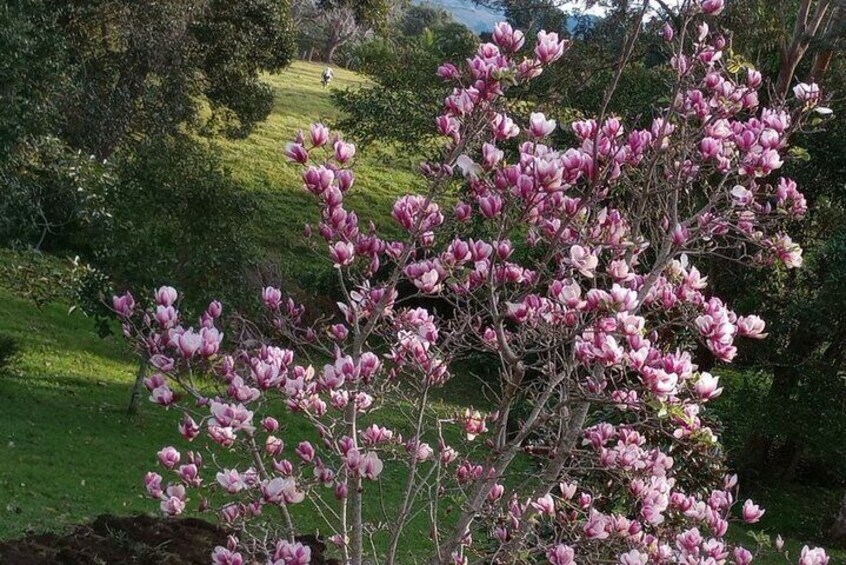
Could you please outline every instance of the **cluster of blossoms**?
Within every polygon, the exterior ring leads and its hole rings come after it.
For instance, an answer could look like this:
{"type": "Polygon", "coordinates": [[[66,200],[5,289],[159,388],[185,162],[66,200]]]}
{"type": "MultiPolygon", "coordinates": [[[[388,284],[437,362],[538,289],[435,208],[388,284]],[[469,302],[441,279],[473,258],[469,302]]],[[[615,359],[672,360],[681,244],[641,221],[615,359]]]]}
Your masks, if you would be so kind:
{"type": "MultiPolygon", "coordinates": [[[[770,179],[781,166],[788,139],[821,97],[815,84],[796,87],[797,104],[760,109],[757,92],[763,80],[755,70],[736,77],[722,67],[723,38],[697,19],[721,11],[723,0],[704,0],[679,31],[665,30],[679,94],[645,129],[628,129],[622,119],[604,114],[569,124],[575,145],[559,150],[550,144],[560,125],[538,112],[523,120],[504,111],[508,86],[533,79],[564,55],[569,43],[542,31],[532,52],[521,57],[527,38],[504,23],[463,68],[445,63],[437,74],[454,87],[435,123],[445,143],[443,159],[421,165],[428,191],[399,197],[390,214],[404,236],[387,239],[347,207],[346,195],[353,188],[355,147],[317,123],[286,147],[287,158],[303,167],[303,184],[321,206],[317,227],[306,231],[337,271],[341,296],[336,315],[306,324],[303,308],[274,287],[263,290],[266,334],[224,343],[220,303],[212,302],[193,327],[180,315],[176,290],[164,286],[143,311],[129,293],[113,299],[125,331],[157,371],[145,381],[153,402],[184,413],[178,429],[185,441],[228,452],[218,460],[168,446],[158,453],[164,474],[148,473],[146,489],[168,515],[178,515],[194,497],[200,510],[213,510],[238,534],[212,555],[216,565],[241,563],[250,558],[281,564],[308,564],[311,550],[296,540],[295,519],[305,503],[326,520],[330,540],[346,562],[358,565],[368,558],[394,564],[411,519],[422,512],[429,516],[432,563],[651,563],[748,564],[755,554],[724,539],[731,518],[756,523],[765,512],[751,501],[738,502],[736,479],[724,470],[717,441],[704,416],[707,403],[720,395],[719,378],[697,367],[697,344],[726,364],[736,356],[738,338],[764,338],[766,325],[755,315],[739,316],[708,290],[695,258],[715,254],[789,268],[801,265],[801,251],[782,227],[806,212],[805,200],[791,179],[770,179]],[[496,393],[489,412],[470,408],[447,416],[429,401],[431,390],[452,378],[457,363],[469,356],[491,360],[488,382],[496,393]],[[378,482],[389,464],[403,470],[400,503],[394,508],[362,501],[380,498],[378,482]],[[531,480],[520,480],[517,461],[529,461],[531,480]],[[387,541],[380,551],[366,537],[378,533],[387,541]],[[430,309],[419,306],[420,297],[439,305],[430,309]]],[[[824,565],[828,560],[823,550],[804,548],[800,565],[824,565]]]]}

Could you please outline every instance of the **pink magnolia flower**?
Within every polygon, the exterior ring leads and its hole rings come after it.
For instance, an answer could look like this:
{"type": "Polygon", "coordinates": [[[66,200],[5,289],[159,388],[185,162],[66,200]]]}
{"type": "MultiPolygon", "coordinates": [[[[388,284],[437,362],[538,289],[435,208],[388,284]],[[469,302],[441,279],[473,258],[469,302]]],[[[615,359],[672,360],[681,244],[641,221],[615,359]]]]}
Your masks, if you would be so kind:
{"type": "Polygon", "coordinates": [[[503,495],[505,491],[505,486],[497,483],[492,486],[487,495],[487,499],[492,502],[499,500],[503,495]]]}
{"type": "Polygon", "coordinates": [[[326,144],[329,139],[329,129],[324,125],[320,123],[313,123],[310,128],[311,140],[312,145],[316,147],[320,147],[326,144]]]}
{"type": "Polygon", "coordinates": [[[198,353],[204,342],[203,337],[199,334],[193,331],[193,329],[189,329],[178,336],[177,343],[180,353],[184,358],[189,359],[198,353]]]}
{"type": "Polygon", "coordinates": [[[272,433],[276,432],[279,428],[279,422],[276,418],[270,417],[266,417],[262,419],[261,424],[262,426],[267,432],[272,433]]]}
{"type": "Polygon", "coordinates": [[[284,443],[281,439],[276,437],[272,435],[268,435],[265,441],[265,452],[272,457],[276,457],[281,453],[284,448],[284,443]]]}
{"type": "Polygon", "coordinates": [[[304,462],[309,463],[314,459],[315,455],[315,450],[311,443],[307,441],[303,441],[295,448],[295,452],[300,458],[304,462]]]}
{"type": "Polygon", "coordinates": [[[199,435],[200,429],[198,425],[189,414],[185,414],[178,427],[180,435],[187,440],[191,441],[199,435]]]}
{"type": "Polygon", "coordinates": [[[575,552],[571,547],[563,544],[559,544],[550,550],[547,554],[547,558],[550,564],[551,565],[575,565],[575,552]]]}
{"type": "Polygon", "coordinates": [[[509,116],[503,113],[495,115],[492,122],[492,127],[496,140],[505,140],[515,137],[520,134],[520,129],[509,116]]]}
{"type": "Polygon", "coordinates": [[[472,213],[472,209],[470,205],[464,202],[460,202],[455,205],[454,213],[457,221],[462,222],[467,221],[470,217],[472,213]]]}
{"type": "Polygon", "coordinates": [[[366,453],[362,458],[358,467],[359,473],[362,477],[371,480],[376,480],[383,470],[383,464],[376,453],[371,451],[366,453]]]}
{"type": "Polygon", "coordinates": [[[535,49],[535,53],[538,59],[542,64],[546,65],[560,59],[569,45],[568,40],[560,40],[558,34],[553,32],[540,31],[537,36],[537,44],[535,49]]]}
{"type": "Polygon", "coordinates": [[[457,78],[460,74],[459,70],[454,64],[450,63],[446,63],[439,66],[437,70],[437,75],[441,78],[445,80],[453,80],[457,78]]]}
{"type": "Polygon", "coordinates": [[[551,516],[555,516],[555,502],[550,494],[547,494],[531,502],[531,506],[540,514],[551,516]]]}
{"type": "Polygon", "coordinates": [[[478,204],[483,216],[490,219],[499,215],[503,207],[502,199],[496,194],[480,197],[478,197],[478,204]]]}
{"type": "Polygon", "coordinates": [[[531,113],[530,118],[530,132],[533,137],[538,138],[542,138],[551,134],[556,127],[556,120],[547,119],[543,113],[539,113],[531,113]]]}
{"type": "Polygon", "coordinates": [[[276,477],[262,484],[260,488],[263,497],[266,502],[276,504],[296,504],[301,502],[305,499],[305,494],[297,490],[295,480],[289,477],[286,478],[276,477]]]}
{"type": "Polygon", "coordinates": [[[173,370],[174,366],[174,360],[164,355],[160,354],[155,354],[150,359],[150,363],[157,369],[161,371],[168,372],[173,370]]]}
{"type": "Polygon", "coordinates": [[[162,482],[163,478],[159,474],[152,472],[148,472],[144,477],[145,488],[150,496],[153,498],[159,498],[163,495],[162,482]]]}
{"type": "Polygon", "coordinates": [[[212,554],[212,565],[244,565],[245,561],[240,553],[233,551],[222,546],[216,546],[212,554]]]}
{"type": "Polygon", "coordinates": [[[113,296],[112,300],[113,308],[118,315],[122,317],[127,318],[133,314],[135,303],[133,296],[129,291],[120,296],[113,296]]]}
{"type": "Polygon", "coordinates": [[[719,15],[723,11],[724,7],[724,0],[701,0],[701,7],[703,12],[708,15],[719,15]]]}
{"type": "Polygon", "coordinates": [[[353,244],[348,242],[339,241],[330,247],[330,256],[336,267],[346,266],[352,263],[355,257],[355,250],[353,244]]]}
{"type": "Polygon", "coordinates": [[[754,504],[752,500],[746,500],[742,508],[742,514],[743,520],[747,523],[757,523],[764,514],[765,510],[761,509],[758,505],[754,504]]]}
{"type": "Polygon", "coordinates": [[[816,104],[820,98],[820,91],[819,86],[815,83],[799,83],[792,89],[797,99],[809,105],[816,104]]]}
{"type": "Polygon", "coordinates": [[[738,547],[733,550],[733,555],[736,565],[748,565],[752,562],[753,558],[752,553],[748,550],[742,547],[738,547]]]}
{"type": "Polygon", "coordinates": [[[160,504],[160,508],[162,512],[169,516],[176,516],[182,513],[186,506],[186,491],[184,486],[180,485],[172,485],[167,488],[160,504]]]}
{"type": "Polygon", "coordinates": [[[465,178],[476,179],[482,172],[482,167],[473,161],[469,156],[463,154],[457,158],[455,163],[465,178]]]}
{"type": "Polygon", "coordinates": [[[523,80],[531,80],[541,75],[543,70],[541,62],[535,59],[529,59],[527,58],[517,65],[517,71],[518,77],[523,80]]]}
{"type": "Polygon", "coordinates": [[[150,397],[149,397],[151,401],[162,406],[167,407],[174,403],[175,398],[171,389],[165,384],[154,389],[150,397]]]}
{"type": "Polygon", "coordinates": [[[278,310],[282,301],[282,294],[280,290],[276,288],[268,286],[263,289],[262,294],[262,299],[267,308],[273,310],[278,310]]]}
{"type": "Polygon", "coordinates": [[[143,382],[148,391],[151,392],[155,389],[166,384],[166,380],[165,376],[159,373],[155,373],[149,377],[146,377],[143,382]]]}
{"type": "Polygon", "coordinates": [[[354,144],[344,142],[339,140],[334,145],[334,155],[336,160],[341,164],[345,164],[355,156],[356,149],[354,144]]]}
{"type": "Polygon", "coordinates": [[[271,565],[309,565],[311,562],[311,548],[299,542],[290,543],[286,540],[280,540],[276,545],[272,558],[271,565]]]}
{"type": "Polygon", "coordinates": [[[750,338],[758,339],[762,339],[766,337],[768,333],[764,333],[765,323],[761,318],[755,315],[746,316],[738,318],[737,325],[739,335],[750,338]]]}
{"type": "Polygon", "coordinates": [[[389,429],[376,424],[372,424],[361,432],[362,440],[365,445],[375,445],[391,441],[393,437],[393,432],[389,429]]]}
{"type": "Polygon", "coordinates": [[[793,243],[792,239],[786,235],[780,235],[773,244],[774,251],[777,256],[787,268],[796,268],[801,267],[803,263],[802,252],[802,248],[797,244],[793,243]]]}
{"type": "Polygon", "coordinates": [[[799,562],[799,565],[828,565],[830,559],[823,548],[810,548],[806,545],[802,549],[799,562]]]}
{"type": "Polygon", "coordinates": [[[588,539],[594,539],[603,540],[608,538],[609,534],[607,530],[607,518],[602,514],[591,508],[588,520],[584,525],[583,530],[588,539]]]}
{"type": "Polygon", "coordinates": [[[723,389],[718,387],[719,377],[715,377],[707,372],[702,372],[694,387],[696,394],[703,400],[711,400],[717,397],[722,393],[723,389]]]}
{"type": "Polygon", "coordinates": [[[233,469],[223,469],[223,471],[216,473],[216,481],[230,494],[235,494],[247,487],[237,470],[233,469]]]}
{"type": "Polygon", "coordinates": [[[406,445],[406,451],[420,462],[426,461],[432,457],[434,453],[428,443],[416,443],[410,440],[406,445]]]}
{"type": "Polygon", "coordinates": [[[253,430],[252,424],[253,412],[249,411],[241,404],[228,404],[215,401],[211,401],[210,411],[213,416],[209,423],[210,426],[214,425],[224,427],[230,427],[236,430],[244,429],[253,430]]]}
{"type": "Polygon", "coordinates": [[[571,500],[575,495],[577,491],[577,483],[572,483],[563,482],[559,484],[559,488],[561,493],[561,497],[567,500],[571,500]]]}
{"type": "Polygon", "coordinates": [[[305,171],[302,176],[305,187],[311,193],[317,195],[321,195],[327,191],[333,184],[336,175],[334,170],[324,166],[312,166],[305,171]]]}
{"type": "Polygon", "coordinates": [[[484,416],[478,411],[471,411],[469,408],[465,410],[463,419],[464,421],[464,429],[468,441],[472,441],[479,435],[487,431],[486,422],[484,416]]]}
{"type": "Polygon", "coordinates": [[[308,152],[302,144],[290,142],[285,145],[284,154],[289,160],[300,164],[304,164],[308,162],[309,155],[308,152]]]}
{"type": "Polygon", "coordinates": [[[648,554],[640,552],[636,549],[633,549],[619,556],[619,565],[647,565],[649,558],[648,554]]]}
{"type": "Polygon", "coordinates": [[[598,265],[598,258],[585,248],[580,245],[573,245],[570,249],[570,260],[574,267],[583,275],[590,278],[593,278],[595,269],[598,265]]]}
{"type": "Polygon", "coordinates": [[[178,312],[170,305],[166,306],[160,305],[156,307],[155,318],[162,329],[168,329],[173,328],[178,320],[178,312]]]}
{"type": "Polygon", "coordinates": [[[177,470],[177,473],[184,484],[193,487],[199,487],[202,483],[202,479],[199,475],[199,469],[197,465],[193,463],[182,465],[181,464],[177,470]]]}
{"type": "Polygon", "coordinates": [[[181,456],[178,450],[171,446],[168,446],[159,451],[157,455],[159,461],[166,469],[174,469],[179,463],[181,456]]]}
{"type": "Polygon", "coordinates": [[[178,297],[178,293],[173,287],[167,286],[161,286],[156,292],[156,301],[158,305],[166,307],[173,305],[176,301],[178,297]]]}
{"type": "Polygon", "coordinates": [[[507,22],[500,22],[495,25],[493,35],[493,39],[496,44],[505,51],[511,53],[515,53],[521,49],[525,42],[525,38],[523,32],[518,30],[514,30],[507,22]]]}

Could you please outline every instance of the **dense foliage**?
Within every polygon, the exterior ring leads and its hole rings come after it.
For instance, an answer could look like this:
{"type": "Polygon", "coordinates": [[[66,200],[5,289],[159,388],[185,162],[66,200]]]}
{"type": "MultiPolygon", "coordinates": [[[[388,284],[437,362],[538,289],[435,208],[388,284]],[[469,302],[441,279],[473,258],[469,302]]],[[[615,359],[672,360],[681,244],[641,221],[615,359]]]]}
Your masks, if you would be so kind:
{"type": "Polygon", "coordinates": [[[337,124],[339,128],[350,133],[355,140],[365,145],[375,141],[394,142],[416,149],[437,135],[431,117],[436,113],[448,91],[444,85],[430,79],[443,60],[461,61],[470,56],[478,43],[478,39],[465,27],[452,21],[435,11],[419,9],[408,11],[401,24],[402,36],[394,39],[378,38],[362,44],[356,49],[357,68],[375,82],[373,86],[333,93],[335,102],[344,112],[344,118],[337,124]]]}
{"type": "MultiPolygon", "coordinates": [[[[160,258],[155,274],[206,293],[241,288],[236,278],[250,263],[248,232],[242,229],[252,210],[221,165],[212,145],[196,141],[197,134],[244,136],[271,112],[273,97],[270,88],[260,82],[260,73],[279,70],[292,59],[294,40],[289,3],[285,0],[248,0],[241,2],[206,0],[152,2],[17,0],[0,7],[0,80],[3,91],[0,128],[0,242],[6,246],[29,247],[80,257],[99,271],[98,280],[109,279],[117,285],[160,285],[160,277],[153,281],[144,259],[154,248],[160,258]],[[205,231],[212,228],[221,236],[209,241],[205,231]]],[[[89,281],[90,298],[96,299],[100,285],[89,281]]]]}

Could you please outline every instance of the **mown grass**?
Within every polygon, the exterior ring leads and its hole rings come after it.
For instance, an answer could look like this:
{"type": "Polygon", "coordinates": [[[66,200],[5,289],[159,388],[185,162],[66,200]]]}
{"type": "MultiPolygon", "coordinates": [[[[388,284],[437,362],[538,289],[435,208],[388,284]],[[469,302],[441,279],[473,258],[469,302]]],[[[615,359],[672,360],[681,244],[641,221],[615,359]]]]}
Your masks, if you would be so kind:
{"type": "Polygon", "coordinates": [[[135,367],[126,351],[116,342],[99,338],[94,332],[91,322],[79,316],[68,316],[67,306],[53,304],[40,309],[2,289],[0,293],[0,331],[17,339],[22,350],[10,368],[0,373],[0,412],[4,421],[0,463],[0,538],[18,535],[29,529],[56,529],[106,512],[129,513],[150,510],[150,504],[141,497],[140,481],[156,457],[152,446],[168,441],[172,434],[171,417],[163,411],[146,411],[139,419],[125,416],[129,383],[135,367]]]}
{"type": "MultiPolygon", "coordinates": [[[[143,475],[150,470],[163,471],[157,466],[155,454],[162,446],[171,444],[182,450],[193,448],[177,434],[178,412],[161,409],[144,401],[138,416],[127,416],[126,409],[137,364],[119,337],[99,338],[91,321],[78,314],[69,315],[67,306],[58,302],[40,308],[0,287],[0,334],[15,338],[22,351],[5,370],[0,370],[0,412],[4,420],[3,455],[0,460],[0,539],[19,536],[30,530],[59,530],[105,513],[124,514],[158,511],[156,503],[143,495],[143,475]]],[[[365,489],[378,490],[382,495],[366,497],[365,519],[373,524],[389,521],[401,502],[406,475],[401,464],[387,462],[378,483],[366,483],[365,489]]],[[[400,551],[409,561],[430,549],[428,514],[420,513],[408,524],[400,551]]],[[[292,450],[303,438],[319,444],[316,434],[304,420],[286,414],[284,410],[279,413],[288,458],[296,460],[292,450]]],[[[312,506],[307,503],[291,507],[295,522],[302,533],[328,530],[312,506]]],[[[409,420],[400,412],[410,412],[410,405],[378,412],[379,423],[410,437],[409,420]]],[[[454,401],[467,399],[461,384],[434,402],[435,413],[447,418],[462,408],[454,401]]],[[[457,428],[446,428],[444,437],[453,445],[458,439],[457,428]]],[[[388,541],[384,533],[373,536],[376,547],[385,549],[388,541]]],[[[443,519],[454,509],[453,501],[442,500],[443,519]]],[[[332,502],[332,490],[326,489],[321,496],[332,502]]],[[[434,446],[438,442],[435,436],[423,438],[434,446]]],[[[525,473],[528,463],[524,461],[517,466],[525,473]]]]}
{"type": "MultiPolygon", "coordinates": [[[[241,185],[257,194],[259,201],[259,212],[252,225],[244,227],[251,230],[267,259],[275,263],[283,274],[299,279],[308,273],[325,266],[325,259],[314,254],[301,237],[305,222],[315,224],[318,217],[318,207],[314,197],[302,189],[301,167],[286,160],[283,153],[286,142],[293,140],[298,130],[307,131],[311,123],[319,122],[331,125],[338,116],[338,111],[332,104],[329,93],[335,89],[355,88],[365,83],[363,77],[339,68],[329,88],[323,89],[319,78],[324,66],[305,62],[296,62],[284,72],[263,78],[274,88],[276,100],[272,115],[244,140],[219,140],[225,162],[241,185]]],[[[349,196],[350,207],[358,213],[364,227],[371,219],[381,228],[392,228],[389,216],[392,202],[399,195],[414,191],[419,182],[416,168],[419,159],[386,147],[372,145],[364,149],[359,149],[355,159],[356,182],[349,196]]]]}

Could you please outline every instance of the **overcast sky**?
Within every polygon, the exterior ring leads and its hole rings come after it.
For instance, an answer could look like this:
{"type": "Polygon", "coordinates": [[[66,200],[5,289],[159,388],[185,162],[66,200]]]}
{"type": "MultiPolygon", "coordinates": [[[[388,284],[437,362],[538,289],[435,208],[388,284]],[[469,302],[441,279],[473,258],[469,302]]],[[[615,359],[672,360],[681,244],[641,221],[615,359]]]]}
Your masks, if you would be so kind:
{"type": "MultiPolygon", "coordinates": [[[[569,11],[574,9],[586,14],[601,16],[605,14],[605,9],[601,7],[597,6],[590,8],[586,8],[587,3],[583,0],[571,0],[562,6],[565,11],[569,11]]],[[[677,8],[682,5],[683,0],[666,0],[664,3],[672,8],[677,8]]],[[[655,9],[658,9],[659,5],[657,2],[650,2],[655,9]]]]}

